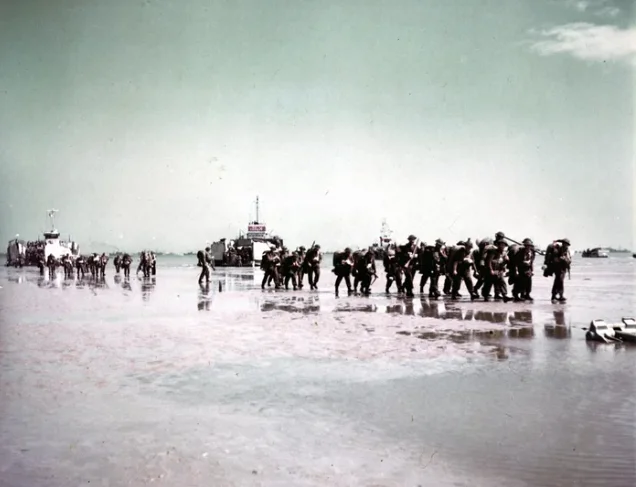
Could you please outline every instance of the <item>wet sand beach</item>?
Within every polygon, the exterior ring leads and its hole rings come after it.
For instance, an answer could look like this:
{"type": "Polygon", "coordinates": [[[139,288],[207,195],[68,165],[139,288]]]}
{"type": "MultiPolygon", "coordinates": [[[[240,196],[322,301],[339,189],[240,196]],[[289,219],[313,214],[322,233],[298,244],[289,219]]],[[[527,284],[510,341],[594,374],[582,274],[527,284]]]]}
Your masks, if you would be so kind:
{"type": "Polygon", "coordinates": [[[216,269],[209,288],[197,285],[198,269],[191,258],[160,257],[156,278],[123,280],[110,265],[104,282],[41,277],[35,269],[0,268],[0,486],[142,485],[385,486],[628,486],[636,485],[636,345],[586,343],[584,329],[597,317],[613,322],[636,314],[636,260],[627,254],[604,259],[574,259],[571,280],[566,281],[567,304],[550,303],[550,279],[534,276],[534,303],[505,303],[385,296],[383,276],[374,284],[372,296],[333,296],[334,276],[325,262],[318,291],[261,291],[259,269],[216,269]]]}

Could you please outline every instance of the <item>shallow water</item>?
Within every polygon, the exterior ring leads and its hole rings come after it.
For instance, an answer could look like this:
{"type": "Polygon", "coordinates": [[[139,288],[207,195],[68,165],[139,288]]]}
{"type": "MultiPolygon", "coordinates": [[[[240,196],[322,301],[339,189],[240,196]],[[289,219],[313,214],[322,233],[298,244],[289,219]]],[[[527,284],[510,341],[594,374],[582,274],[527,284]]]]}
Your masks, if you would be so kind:
{"type": "Polygon", "coordinates": [[[533,304],[409,300],[384,295],[382,277],[374,285],[372,296],[333,297],[334,277],[325,264],[319,292],[260,290],[260,270],[218,268],[208,289],[196,285],[198,270],[186,257],[160,259],[156,279],[116,278],[111,266],[105,282],[41,278],[34,269],[0,269],[0,486],[137,485],[274,485],[633,486],[636,482],[636,346],[586,343],[584,329],[594,317],[613,321],[636,314],[635,260],[629,254],[608,259],[576,259],[566,290],[567,305],[550,304],[550,280],[536,276],[533,304]]]}

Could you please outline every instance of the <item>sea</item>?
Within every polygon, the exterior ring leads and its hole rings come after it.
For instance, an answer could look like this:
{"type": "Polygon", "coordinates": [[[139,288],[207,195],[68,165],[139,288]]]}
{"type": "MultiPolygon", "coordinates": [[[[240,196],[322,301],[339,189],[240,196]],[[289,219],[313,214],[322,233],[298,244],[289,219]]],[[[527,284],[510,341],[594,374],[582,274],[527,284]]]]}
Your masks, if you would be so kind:
{"type": "Polygon", "coordinates": [[[347,296],[344,287],[336,299],[330,255],[325,257],[318,291],[261,289],[262,272],[257,268],[216,268],[209,286],[199,286],[196,256],[159,255],[156,277],[146,278],[132,274],[129,280],[115,273],[111,258],[104,281],[40,276],[36,268],[0,268],[0,487],[139,486],[457,486],[633,487],[636,483],[636,344],[586,342],[585,333],[592,319],[614,323],[636,315],[636,260],[629,254],[613,254],[607,259],[574,258],[570,279],[565,281],[567,304],[550,303],[551,280],[542,276],[539,263],[535,264],[534,303],[511,303],[401,297],[385,294],[383,275],[374,283],[371,296],[347,296]]]}

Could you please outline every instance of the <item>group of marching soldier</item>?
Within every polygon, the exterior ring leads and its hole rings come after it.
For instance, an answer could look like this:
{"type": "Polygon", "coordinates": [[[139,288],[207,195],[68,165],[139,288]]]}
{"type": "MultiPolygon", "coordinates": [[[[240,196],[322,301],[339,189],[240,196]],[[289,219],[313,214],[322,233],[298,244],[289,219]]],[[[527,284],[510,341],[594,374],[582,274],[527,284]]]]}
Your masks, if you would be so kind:
{"type": "MultiPolygon", "coordinates": [[[[61,267],[64,271],[64,279],[72,279],[76,273],[78,279],[83,279],[88,272],[95,278],[104,278],[109,257],[105,252],[100,255],[95,253],[88,255],[82,255],[74,256],[69,254],[65,255],[58,259],[51,254],[45,260],[43,256],[40,258],[38,266],[42,275],[46,266],[51,278],[55,276],[57,267],[61,267]]],[[[144,251],[140,253],[140,261],[137,270],[138,274],[141,270],[146,278],[156,274],[156,257],[153,251],[144,251]]],[[[114,259],[114,264],[117,275],[123,270],[124,276],[128,278],[130,275],[130,270],[133,260],[129,253],[117,253],[114,259]]]]}
{"type": "MultiPolygon", "coordinates": [[[[432,245],[421,242],[413,235],[409,236],[407,244],[399,245],[391,244],[384,253],[383,260],[386,282],[385,292],[389,293],[394,282],[398,293],[413,298],[416,273],[420,272],[419,292],[424,295],[425,285],[429,283],[428,296],[436,300],[443,294],[455,299],[461,297],[460,291],[463,283],[472,301],[481,298],[488,302],[493,295],[495,300],[531,301],[534,262],[536,254],[544,255],[543,273],[545,277],[554,276],[552,302],[565,302],[564,291],[564,279],[571,265],[570,244],[568,239],[554,240],[544,252],[535,249],[532,239],[526,238],[521,243],[507,244],[508,239],[502,232],[498,232],[494,239],[486,238],[473,244],[470,239],[448,246],[440,238],[432,245]],[[441,293],[438,282],[443,275],[444,280],[441,293]],[[507,292],[510,284],[512,297],[507,292]]],[[[261,264],[264,274],[261,287],[274,283],[276,290],[283,286],[288,290],[290,281],[294,290],[303,288],[303,281],[306,274],[311,290],[317,289],[322,259],[319,245],[313,245],[307,250],[302,246],[292,253],[285,248],[271,249],[263,254],[261,264]]],[[[377,277],[376,254],[373,248],[355,252],[347,248],[342,252],[335,252],[333,259],[333,271],[336,276],[335,287],[336,297],[344,280],[349,294],[357,293],[359,288],[362,294],[368,295],[377,277]]],[[[209,253],[207,248],[198,261],[209,253]]],[[[200,282],[205,276],[205,269],[201,273],[200,282]]],[[[209,281],[209,268],[206,276],[209,281]]]]}

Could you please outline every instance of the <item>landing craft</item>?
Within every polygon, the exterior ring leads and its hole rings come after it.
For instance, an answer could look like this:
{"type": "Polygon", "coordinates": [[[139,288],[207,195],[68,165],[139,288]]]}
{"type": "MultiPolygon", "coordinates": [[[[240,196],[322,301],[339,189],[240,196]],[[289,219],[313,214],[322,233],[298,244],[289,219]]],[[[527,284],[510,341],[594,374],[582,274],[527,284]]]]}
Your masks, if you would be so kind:
{"type": "Polygon", "coordinates": [[[66,241],[60,239],[60,232],[55,228],[53,216],[58,210],[52,209],[47,212],[49,218],[51,222],[51,230],[43,232],[43,240],[39,239],[35,241],[26,242],[17,238],[10,241],[7,251],[7,265],[15,265],[16,258],[19,266],[20,262],[28,266],[38,266],[41,261],[46,261],[50,255],[59,260],[65,255],[75,256],[79,255],[80,251],[79,245],[70,239],[66,241]]]}
{"type": "Polygon", "coordinates": [[[283,240],[276,236],[270,234],[267,230],[267,225],[263,222],[259,222],[259,199],[257,195],[256,202],[256,219],[248,223],[246,234],[240,231],[238,236],[234,239],[223,238],[218,241],[214,242],[210,245],[211,253],[214,259],[215,265],[232,267],[260,265],[263,253],[273,248],[282,248],[283,244],[283,240]]]}
{"type": "Polygon", "coordinates": [[[395,242],[393,238],[393,232],[389,227],[385,218],[382,221],[382,226],[380,232],[379,243],[372,244],[372,248],[375,254],[376,259],[383,259],[384,256],[389,246],[395,242]]]}

